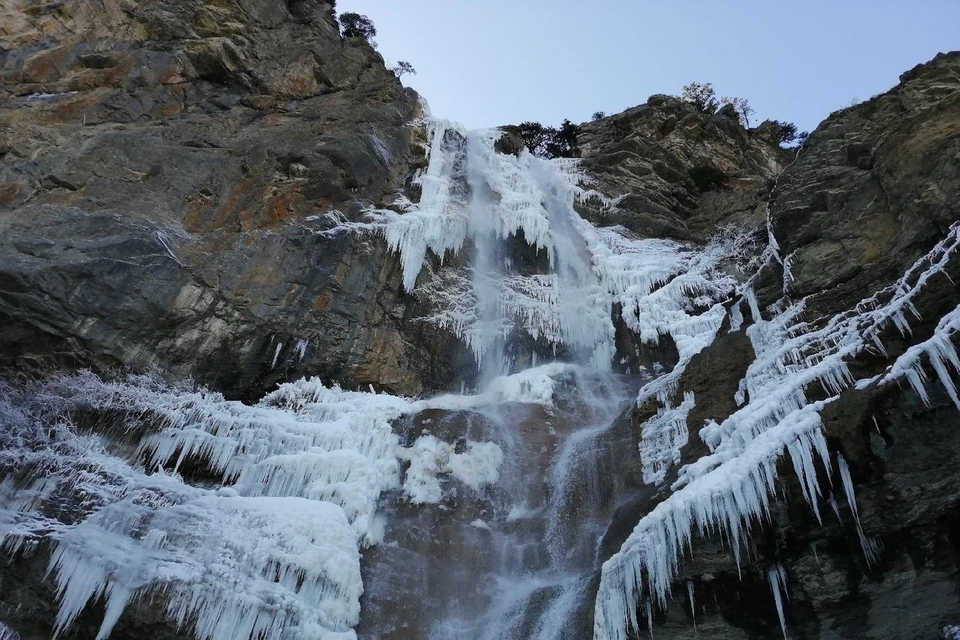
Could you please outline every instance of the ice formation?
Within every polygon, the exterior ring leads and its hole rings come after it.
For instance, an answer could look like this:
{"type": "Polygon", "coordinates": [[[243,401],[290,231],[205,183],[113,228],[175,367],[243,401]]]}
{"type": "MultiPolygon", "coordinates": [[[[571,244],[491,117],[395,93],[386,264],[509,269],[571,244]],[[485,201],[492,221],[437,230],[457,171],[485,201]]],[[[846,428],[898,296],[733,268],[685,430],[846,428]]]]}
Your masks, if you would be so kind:
{"type": "Polygon", "coordinates": [[[20,635],[12,630],[1,622],[0,623],[0,640],[20,640],[20,635]]]}
{"type": "MultiPolygon", "coordinates": [[[[605,561],[595,605],[594,638],[624,640],[637,628],[640,605],[652,633],[654,607],[663,606],[694,535],[722,534],[739,565],[742,545],[754,525],[767,519],[781,459],[788,455],[805,497],[818,518],[823,498],[839,513],[833,495],[822,496],[818,467],[832,471],[819,413],[846,389],[907,380],[926,403],[926,362],[960,409],[954,378],[960,367],[953,340],[960,327],[960,305],[941,319],[932,337],[906,350],[882,375],[854,381],[846,362],[867,350],[885,353],[880,334],[890,324],[907,334],[915,295],[948,263],[960,243],[958,224],[897,282],[842,313],[812,325],[800,321],[805,301],[775,308],[771,319],[763,319],[749,277],[762,260],[780,260],[789,285],[791,255],[782,259],[769,224],[767,248],[752,262],[749,236],[726,230],[704,247],[637,237],[621,227],[595,228],[574,210],[576,201],[593,197],[573,161],[545,161],[523,152],[516,156],[495,153],[496,131],[467,132],[450,122],[430,121],[430,167],[418,177],[423,193],[418,205],[400,197],[391,211],[372,211],[367,222],[351,222],[336,211],[304,221],[321,234],[380,233],[400,256],[404,288],[433,304],[423,321],[450,330],[465,342],[488,375],[478,392],[413,401],[388,395],[344,390],[311,378],[287,383],[251,407],[203,390],[167,387],[146,376],[108,383],[88,374],[48,382],[32,404],[11,402],[12,391],[0,387],[0,470],[41,469],[24,479],[7,472],[0,482],[0,544],[12,553],[51,544],[51,570],[61,603],[55,631],[63,634],[91,599],[104,599],[105,615],[98,638],[107,638],[127,604],[162,591],[170,619],[203,639],[349,640],[359,619],[360,549],[381,540],[377,503],[384,489],[401,490],[412,503],[439,503],[451,479],[473,492],[498,482],[505,451],[491,442],[446,443],[426,433],[404,448],[390,427],[395,418],[427,409],[462,410],[516,401],[552,406],[558,390],[571,379],[574,366],[555,362],[508,375],[502,344],[518,329],[604,371],[614,357],[614,308],[640,340],[654,345],[666,336],[677,346],[678,362],[670,372],[648,381],[638,392],[637,403],[654,403],[657,414],[642,427],[639,450],[645,482],[662,485],[688,439],[687,417],[696,404],[693,394],[677,388],[689,360],[709,345],[728,316],[732,332],[745,328],[756,355],[739,387],[736,412],[699,430],[710,453],[678,469],[667,498],[640,520],[617,554],[605,561]],[[113,439],[83,434],[71,420],[92,411],[118,418],[113,439]],[[515,266],[508,245],[520,238],[545,269],[515,266]],[[432,269],[430,265],[463,251],[473,252],[456,268],[432,269]],[[814,385],[828,397],[810,403],[807,391],[814,385]],[[122,444],[126,433],[139,439],[135,451],[122,444]]],[[[849,467],[838,455],[837,470],[868,562],[877,552],[861,526],[849,467]]],[[[784,634],[785,570],[777,565],[768,574],[784,634]]],[[[512,523],[538,514],[522,503],[505,518],[512,523]]],[[[292,353],[302,361],[308,342],[299,339],[292,353]]],[[[284,345],[276,342],[270,367],[278,365],[284,345]]],[[[380,154],[389,154],[374,134],[368,142],[380,154]]],[[[691,613],[695,615],[693,583],[688,584],[691,613]]],[[[0,640],[12,633],[0,624],[0,640]]]]}
{"type": "Polygon", "coordinates": [[[683,401],[676,407],[671,407],[668,399],[656,415],[644,424],[642,437],[644,442],[642,461],[644,482],[651,484],[660,484],[670,466],[680,463],[680,450],[688,442],[687,416],[695,405],[694,392],[685,392],[683,401]]]}
{"type": "Polygon", "coordinates": [[[168,387],[146,376],[107,383],[90,374],[56,379],[37,391],[29,408],[12,402],[10,390],[0,392],[0,469],[43,469],[24,485],[7,475],[0,483],[0,544],[14,553],[46,542],[53,545],[50,567],[61,605],[55,631],[62,635],[91,599],[104,599],[105,615],[98,638],[107,638],[127,604],[162,590],[170,619],[203,640],[266,639],[349,639],[359,619],[360,548],[378,542],[383,528],[376,516],[377,501],[384,488],[403,488],[412,503],[438,501],[443,497],[439,480],[446,475],[474,492],[496,482],[504,454],[496,443],[467,441],[460,447],[423,435],[410,447],[401,446],[389,422],[404,414],[448,406],[474,408],[509,398],[519,401],[551,401],[555,383],[566,376],[570,365],[549,365],[495,382],[482,395],[414,401],[382,394],[346,391],[309,378],[284,385],[252,407],[223,399],[218,393],[168,387]],[[139,433],[140,447],[123,458],[105,449],[99,437],[81,435],[68,416],[93,411],[121,417],[111,437],[122,443],[125,433],[139,433]],[[215,476],[220,482],[195,487],[180,476],[202,471],[200,477],[215,476]],[[60,519],[45,515],[50,504],[66,505],[71,514],[60,519]],[[400,461],[410,462],[402,479],[400,461]]]}
{"type": "Polygon", "coordinates": [[[783,603],[783,598],[788,597],[786,587],[787,578],[785,569],[782,565],[778,564],[772,567],[768,570],[767,577],[773,596],[782,633],[785,640],[788,636],[786,626],[783,603]]]}
{"type": "MultiPolygon", "coordinates": [[[[886,353],[879,335],[891,323],[903,333],[909,332],[908,313],[914,313],[912,301],[931,278],[942,271],[960,245],[960,224],[954,224],[945,238],[914,263],[897,282],[817,326],[797,321],[805,302],[797,302],[769,320],[763,320],[749,287],[743,290],[755,322],[747,330],[756,354],[736,396],[741,408],[720,423],[708,424],[700,434],[712,453],[682,467],[670,495],[639,522],[619,552],[605,562],[595,609],[595,639],[626,639],[628,627],[637,629],[636,606],[646,596],[664,605],[684,549],[689,549],[695,529],[702,536],[718,530],[724,535],[739,565],[741,542],[753,523],[769,519],[769,500],[776,488],[777,460],[788,453],[801,485],[802,493],[819,519],[820,491],[816,460],[830,473],[831,464],[820,421],[820,411],[848,387],[882,384],[906,375],[922,397],[926,398],[917,358],[926,353],[951,398],[956,394],[946,363],[959,372],[956,350],[950,339],[957,329],[957,309],[940,320],[933,337],[901,355],[885,376],[855,381],[845,362],[868,349],[886,353]],[[830,395],[824,400],[808,403],[805,390],[816,382],[830,395]]],[[[846,465],[840,464],[842,480],[857,521],[855,499],[846,465]]],[[[873,561],[874,548],[858,526],[867,562],[873,561]]]]}
{"type": "Polygon", "coordinates": [[[414,504],[441,502],[442,492],[439,475],[448,474],[472,489],[479,490],[485,485],[495,484],[499,477],[498,470],[503,461],[503,453],[500,447],[493,443],[466,442],[464,451],[457,453],[455,445],[446,443],[431,435],[426,435],[418,438],[410,448],[401,453],[401,458],[409,461],[410,465],[406,472],[403,487],[414,504]]]}
{"type": "Polygon", "coordinates": [[[865,534],[861,524],[859,515],[853,483],[848,464],[842,455],[837,454],[837,459],[840,476],[846,499],[853,516],[856,529],[863,553],[868,564],[872,565],[876,563],[878,559],[878,551],[876,543],[868,538],[865,534]]]}
{"type": "Polygon", "coordinates": [[[596,197],[611,207],[614,203],[583,187],[586,179],[578,173],[575,161],[547,161],[523,152],[517,157],[495,152],[499,131],[466,132],[450,122],[433,122],[429,170],[422,176],[423,196],[414,210],[403,213],[378,212],[389,245],[400,253],[406,290],[414,291],[429,252],[441,259],[473,243],[473,265],[459,272],[446,270],[421,283],[419,291],[426,299],[437,301],[435,314],[424,319],[452,331],[469,345],[479,363],[517,327],[556,346],[563,345],[601,369],[609,368],[614,352],[612,311],[616,302],[622,306],[622,319],[647,342],[655,343],[664,335],[672,336],[685,359],[709,344],[725,314],[719,302],[731,296],[736,281],[719,270],[720,263],[741,256],[745,236],[721,237],[704,252],[669,240],[637,238],[621,227],[597,228],[582,218],[573,207],[577,201],[596,197]],[[504,242],[511,236],[521,236],[534,251],[544,251],[551,269],[548,273],[526,274],[510,269],[504,242]]]}

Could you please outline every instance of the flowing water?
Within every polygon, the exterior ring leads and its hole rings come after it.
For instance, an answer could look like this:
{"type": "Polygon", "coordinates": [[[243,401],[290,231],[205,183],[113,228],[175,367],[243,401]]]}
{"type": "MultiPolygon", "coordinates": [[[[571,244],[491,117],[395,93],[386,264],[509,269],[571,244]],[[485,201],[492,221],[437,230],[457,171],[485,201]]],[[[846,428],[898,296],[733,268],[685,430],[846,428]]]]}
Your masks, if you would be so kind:
{"type": "MultiPolygon", "coordinates": [[[[499,484],[482,493],[459,490],[435,507],[410,507],[399,497],[384,507],[388,521],[384,544],[368,554],[365,569],[365,611],[359,630],[362,638],[456,638],[551,639],[587,637],[591,632],[583,627],[592,604],[589,583],[599,566],[598,547],[614,505],[601,468],[608,454],[603,438],[629,401],[633,379],[579,367],[570,371],[551,408],[511,403],[490,406],[469,414],[446,413],[425,418],[436,433],[462,433],[467,437],[497,442],[506,453],[499,484]]],[[[424,425],[412,419],[405,428],[420,434],[424,425]]]]}
{"type": "MultiPolygon", "coordinates": [[[[544,164],[531,164],[525,185],[505,180],[502,159],[491,155],[489,133],[467,133],[464,140],[449,145],[451,172],[445,177],[455,185],[465,185],[464,203],[471,260],[471,283],[475,299],[473,333],[483,346],[479,363],[481,387],[536,360],[536,353],[527,361],[508,354],[517,323],[516,290],[539,285],[549,293],[524,312],[543,314],[542,324],[555,328],[551,348],[561,348],[578,364],[567,371],[549,402],[535,407],[504,403],[480,407],[471,415],[449,414],[426,419],[443,440],[458,437],[495,442],[506,453],[498,484],[481,493],[458,490],[438,508],[410,509],[399,495],[387,501],[387,530],[383,547],[368,555],[364,576],[367,587],[360,636],[369,638],[500,639],[554,640],[589,636],[590,583],[600,565],[599,548],[613,502],[601,472],[601,461],[609,455],[602,438],[637,392],[638,377],[611,374],[608,361],[598,368],[597,347],[610,339],[609,326],[589,323],[598,309],[584,309],[584,297],[595,284],[587,241],[577,230],[569,196],[569,183],[544,164]],[[523,213],[525,189],[536,201],[546,224],[546,250],[523,243],[503,228],[509,216],[523,213]]],[[[415,419],[406,425],[411,440],[426,428],[415,419]]]]}

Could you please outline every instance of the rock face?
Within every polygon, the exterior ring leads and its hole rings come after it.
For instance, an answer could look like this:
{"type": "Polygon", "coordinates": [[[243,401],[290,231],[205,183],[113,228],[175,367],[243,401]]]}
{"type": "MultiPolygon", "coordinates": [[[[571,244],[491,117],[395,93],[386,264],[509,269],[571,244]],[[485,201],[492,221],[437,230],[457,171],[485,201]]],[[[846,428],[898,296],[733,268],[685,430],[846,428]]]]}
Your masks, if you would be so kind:
{"type": "Polygon", "coordinates": [[[363,208],[388,206],[415,170],[424,164],[422,129],[407,125],[421,115],[418,96],[402,86],[364,39],[341,39],[330,5],[320,2],[131,2],[75,0],[48,4],[17,2],[0,12],[0,245],[0,368],[37,374],[59,367],[158,367],[177,376],[191,376],[237,397],[255,397],[280,379],[312,373],[353,385],[376,385],[399,393],[416,393],[446,373],[428,371],[440,362],[401,331],[410,301],[399,297],[396,264],[381,241],[325,232],[339,223],[360,219],[363,208]]]}
{"type": "Polygon", "coordinates": [[[689,103],[672,96],[657,95],[649,98],[647,103],[599,121],[584,124],[579,139],[584,168],[599,191],[618,198],[613,208],[605,210],[585,204],[583,215],[597,224],[620,224],[644,236],[703,241],[714,234],[719,225],[751,226],[763,223],[765,216],[761,206],[779,174],[792,158],[790,153],[780,147],[765,125],[747,131],[739,122],[736,115],[723,110],[713,115],[700,113],[689,103]],[[712,186],[696,178],[706,172],[712,172],[722,184],[712,186]]]}
{"type": "MultiPolygon", "coordinates": [[[[943,386],[931,382],[927,404],[906,384],[881,386],[874,383],[846,391],[821,414],[829,447],[849,462],[863,528],[879,547],[876,562],[866,561],[837,476],[820,486],[824,496],[835,496],[842,518],[825,512],[822,523],[815,518],[788,463],[781,461],[782,498],[774,505],[770,523],[755,530],[740,568],[718,539],[697,539],[673,589],[674,601],[655,617],[656,637],[683,638],[699,633],[718,638],[759,638],[779,635],[778,619],[765,571],[775,563],[785,567],[790,598],[784,609],[790,637],[817,638],[939,638],[942,629],[960,620],[960,548],[957,543],[960,477],[951,462],[960,451],[960,414],[943,386]],[[695,604],[687,600],[687,584],[694,585],[695,604]]],[[[770,199],[769,216],[783,263],[773,259],[756,280],[761,310],[778,301],[780,307],[805,297],[804,318],[816,327],[897,280],[912,264],[945,236],[946,229],[960,218],[958,145],[960,141],[960,54],[946,54],[903,75],[899,86],[861,105],[835,113],[818,128],[796,159],[782,174],[770,199]]],[[[722,420],[736,410],[733,393],[755,355],[749,340],[725,324],[718,339],[691,361],[677,388],[696,394],[696,409],[689,415],[690,441],[681,454],[685,464],[708,452],[697,436],[706,419],[722,420]]],[[[930,338],[940,318],[957,307],[960,264],[954,256],[914,299],[915,313],[909,313],[909,333],[888,326],[880,337],[887,352],[867,350],[849,364],[854,380],[878,375],[911,346],[930,338]]],[[[638,502],[625,508],[608,533],[608,549],[615,552],[635,521],[663,500],[674,476],[669,476],[658,497],[638,492],[638,502]]],[[[637,408],[633,421],[638,427],[655,412],[653,402],[637,408]]],[[[815,399],[829,394],[822,390],[810,390],[815,399]]],[[[938,375],[926,364],[932,382],[938,375]]]]}

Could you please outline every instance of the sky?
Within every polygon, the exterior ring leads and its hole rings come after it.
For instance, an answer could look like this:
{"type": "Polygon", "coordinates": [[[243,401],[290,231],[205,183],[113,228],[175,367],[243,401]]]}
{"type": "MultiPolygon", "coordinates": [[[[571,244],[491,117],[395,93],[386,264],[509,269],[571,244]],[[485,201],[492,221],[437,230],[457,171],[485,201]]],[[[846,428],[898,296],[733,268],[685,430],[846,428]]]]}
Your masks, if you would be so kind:
{"type": "Polygon", "coordinates": [[[745,97],[755,110],[754,125],[767,118],[793,122],[802,130],[811,130],[831,112],[894,87],[900,74],[942,51],[960,48],[960,0],[811,0],[789,2],[778,0],[492,0],[338,0],[337,11],[366,14],[377,27],[376,43],[389,66],[402,59],[413,64],[418,75],[403,77],[403,83],[416,89],[429,103],[432,114],[478,129],[529,120],[556,125],[565,118],[582,123],[598,110],[613,114],[646,101],[647,96],[659,93],[678,95],[687,82],[711,82],[719,96],[745,97]]]}

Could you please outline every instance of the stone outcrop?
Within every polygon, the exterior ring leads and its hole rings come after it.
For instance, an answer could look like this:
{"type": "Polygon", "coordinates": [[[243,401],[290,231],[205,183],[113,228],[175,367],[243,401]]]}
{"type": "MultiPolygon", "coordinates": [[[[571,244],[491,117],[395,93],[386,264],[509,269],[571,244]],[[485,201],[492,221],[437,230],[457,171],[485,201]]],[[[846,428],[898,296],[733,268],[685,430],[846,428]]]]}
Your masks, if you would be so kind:
{"type": "MultiPolygon", "coordinates": [[[[341,38],[329,3],[312,0],[67,0],[45,3],[11,0],[0,11],[0,376],[41,375],[62,368],[158,368],[174,377],[190,377],[236,398],[253,399],[280,381],[309,375],[406,395],[457,387],[471,355],[451,336],[415,321],[425,302],[403,292],[398,261],[378,235],[339,232],[344,225],[365,223],[364,211],[392,207],[401,192],[416,200],[410,180],[426,164],[419,98],[401,85],[365,40],[341,38]]],[[[583,126],[579,141],[584,171],[615,204],[581,203],[582,214],[598,224],[620,224],[641,235],[703,243],[722,225],[746,227],[765,241],[767,221],[780,250],[754,283],[760,307],[806,298],[805,320],[819,323],[893,281],[960,219],[960,54],[947,54],[906,73],[894,90],[828,117],[796,155],[780,149],[768,124],[746,130],[728,110],[706,116],[676,97],[652,96],[646,104],[583,126]],[[704,172],[723,177],[723,188],[707,187],[696,178],[704,172]]],[[[944,389],[931,383],[929,405],[896,384],[848,390],[822,413],[827,440],[851,465],[864,530],[881,545],[877,563],[866,563],[850,519],[814,518],[790,469],[782,465],[783,492],[766,526],[756,528],[740,569],[718,539],[698,539],[673,589],[674,605],[655,614],[656,637],[766,638],[780,633],[765,571],[774,562],[785,567],[790,595],[785,618],[792,638],[935,638],[946,624],[960,624],[960,416],[944,389]],[[685,599],[688,581],[696,592],[695,617],[685,599]]],[[[691,360],[677,388],[697,395],[683,463],[705,454],[698,429],[735,411],[734,392],[755,354],[749,339],[727,323],[714,344],[691,360]]],[[[650,403],[632,410],[609,432],[602,476],[605,508],[618,508],[604,540],[604,554],[615,552],[637,521],[666,497],[662,487],[643,486],[637,462],[620,452],[636,450],[639,427],[657,408],[650,403]]],[[[866,352],[850,364],[858,379],[881,373],[890,360],[931,335],[939,318],[958,304],[956,260],[917,296],[911,334],[891,328],[882,336],[887,354],[866,352]]],[[[0,594],[30,605],[41,638],[54,614],[52,586],[38,581],[45,563],[36,556],[19,560],[0,573],[0,594]]],[[[118,637],[144,637],[139,624],[150,620],[150,637],[179,637],[175,629],[152,627],[161,617],[154,603],[139,602],[118,628],[118,637]]],[[[616,339],[623,356],[637,357],[639,343],[623,326],[616,339]]],[[[462,504],[457,521],[443,525],[440,510],[427,516],[439,526],[468,526],[475,513],[462,504]]],[[[74,637],[93,637],[98,610],[77,624],[74,637]]],[[[825,483],[822,488],[849,515],[842,491],[825,483]]],[[[519,154],[520,139],[507,135],[497,149],[519,154]]],[[[671,360],[676,350],[662,343],[651,360],[671,360]]],[[[371,589],[374,606],[391,606],[371,589]]]]}
{"type": "Polygon", "coordinates": [[[317,1],[149,2],[75,0],[43,4],[17,0],[0,14],[0,369],[35,374],[61,367],[160,369],[177,376],[189,376],[239,397],[255,397],[280,380],[312,373],[343,382],[411,394],[444,377],[446,365],[401,330],[411,301],[401,297],[396,263],[381,240],[325,232],[339,223],[361,219],[364,208],[388,206],[416,169],[424,165],[422,128],[407,126],[421,115],[418,95],[402,86],[364,39],[341,38],[330,5],[317,1]]]}
{"type": "Polygon", "coordinates": [[[620,224],[643,236],[664,237],[702,242],[714,234],[720,225],[757,226],[765,221],[763,205],[778,175],[792,158],[792,154],[779,146],[768,125],[746,130],[729,109],[712,114],[701,113],[691,104],[675,97],[655,94],[644,104],[627,110],[620,114],[582,125],[578,139],[585,171],[595,182],[594,187],[603,194],[618,198],[611,209],[588,204],[582,207],[583,216],[598,224],[620,224]],[[698,183],[697,172],[710,171],[722,183],[717,185],[698,183]]]}

